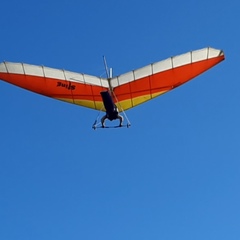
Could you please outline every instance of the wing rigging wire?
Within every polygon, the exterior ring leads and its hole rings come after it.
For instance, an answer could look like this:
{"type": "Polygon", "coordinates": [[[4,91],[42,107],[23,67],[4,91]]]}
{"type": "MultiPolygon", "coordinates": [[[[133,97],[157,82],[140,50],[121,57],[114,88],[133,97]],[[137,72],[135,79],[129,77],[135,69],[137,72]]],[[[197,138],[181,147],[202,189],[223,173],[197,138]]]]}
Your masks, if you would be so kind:
{"type": "Polygon", "coordinates": [[[122,107],[120,102],[119,102],[117,97],[115,93],[114,94],[114,90],[112,93],[118,105],[119,106],[120,106],[121,113],[122,111],[125,118],[127,121],[127,127],[130,127],[131,125],[131,124],[127,116],[127,115],[124,110],[123,107],[122,107]]]}

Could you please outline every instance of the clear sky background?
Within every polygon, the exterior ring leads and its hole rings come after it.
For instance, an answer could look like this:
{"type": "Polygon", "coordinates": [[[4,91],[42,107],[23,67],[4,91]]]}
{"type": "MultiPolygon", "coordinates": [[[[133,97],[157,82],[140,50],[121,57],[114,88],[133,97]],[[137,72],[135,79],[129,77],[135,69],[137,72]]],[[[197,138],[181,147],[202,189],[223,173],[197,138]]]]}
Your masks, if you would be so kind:
{"type": "Polygon", "coordinates": [[[0,81],[0,127],[0,240],[65,240],[134,240],[168,240],[172,239],[197,240],[240,240],[240,234],[240,71],[240,57],[239,0],[164,1],[160,0],[124,0],[50,1],[10,0],[1,2],[0,53],[1,61],[21,62],[58,68],[100,76],[104,75],[103,54],[107,57],[108,65],[114,68],[114,76],[166,58],[209,46],[225,50],[226,60],[190,82],[162,96],[128,111],[127,114],[132,124],[131,128],[92,130],[91,126],[99,112],[40,96],[0,81]]]}

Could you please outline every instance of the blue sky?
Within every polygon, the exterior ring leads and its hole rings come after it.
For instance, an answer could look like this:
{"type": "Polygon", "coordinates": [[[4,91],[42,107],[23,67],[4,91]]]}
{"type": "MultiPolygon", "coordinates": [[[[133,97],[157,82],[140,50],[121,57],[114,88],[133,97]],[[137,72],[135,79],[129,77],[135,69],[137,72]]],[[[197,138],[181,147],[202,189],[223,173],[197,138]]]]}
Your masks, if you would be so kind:
{"type": "Polygon", "coordinates": [[[239,13],[240,4],[238,0],[226,1],[205,0],[199,1],[124,0],[52,1],[9,0],[1,2],[1,45],[0,56],[2,60],[42,65],[100,76],[104,75],[103,54],[107,57],[108,65],[114,68],[114,74],[117,75],[178,54],[209,46],[225,50],[226,60],[194,80],[173,91],[126,112],[133,126],[128,129],[111,129],[92,131],[91,126],[98,113],[92,110],[50,99],[13,86],[0,81],[1,135],[0,133],[0,240],[80,239],[89,240],[136,239],[140,240],[201,239],[240,239],[240,191],[239,187],[240,175],[240,152],[239,127],[240,111],[239,54],[240,50],[239,13]]]}

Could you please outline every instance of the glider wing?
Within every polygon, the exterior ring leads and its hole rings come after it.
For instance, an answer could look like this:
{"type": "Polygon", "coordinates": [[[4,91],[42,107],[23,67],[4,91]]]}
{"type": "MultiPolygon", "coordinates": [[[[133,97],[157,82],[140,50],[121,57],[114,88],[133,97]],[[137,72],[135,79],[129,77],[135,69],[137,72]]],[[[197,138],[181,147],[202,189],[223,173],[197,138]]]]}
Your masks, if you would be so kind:
{"type": "Polygon", "coordinates": [[[114,90],[114,92],[118,100],[119,108],[125,110],[129,109],[163,94],[187,82],[225,59],[223,51],[211,48],[205,48],[200,50],[190,52],[155,63],[149,65],[144,67],[127,73],[111,79],[111,84],[114,90]]]}
{"type": "Polygon", "coordinates": [[[102,91],[106,91],[108,88],[108,83],[107,79],[99,78],[94,76],[56,69],[40,66],[18,63],[4,62],[0,64],[0,79],[28,90],[50,97],[56,99],[79,105],[91,108],[100,110],[103,106],[102,99],[100,93],[102,91]]]}
{"type": "Polygon", "coordinates": [[[121,111],[129,109],[167,92],[187,82],[220,62],[224,59],[224,53],[220,50],[209,48],[205,48],[200,50],[194,51],[164,60],[127,73],[114,78],[108,79],[62,70],[45,67],[19,63],[14,63],[6,62],[0,63],[0,79],[26,89],[52,98],[87,107],[98,110],[104,110],[103,105],[103,101],[100,93],[108,90],[112,91],[114,96],[116,96],[115,103],[121,111]]]}

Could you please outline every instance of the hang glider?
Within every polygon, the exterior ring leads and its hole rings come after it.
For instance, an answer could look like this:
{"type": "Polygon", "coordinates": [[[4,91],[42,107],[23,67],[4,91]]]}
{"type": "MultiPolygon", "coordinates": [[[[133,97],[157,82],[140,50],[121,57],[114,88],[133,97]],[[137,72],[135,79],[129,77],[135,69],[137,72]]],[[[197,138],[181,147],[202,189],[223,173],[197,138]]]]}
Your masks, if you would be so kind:
{"type": "MultiPolygon", "coordinates": [[[[119,117],[118,113],[127,110],[161,95],[185,83],[209,69],[225,59],[223,51],[209,47],[166,59],[129,72],[115,77],[109,76],[106,78],[102,78],[80,73],[78,73],[41,66],[30,65],[23,63],[18,63],[6,62],[0,63],[0,79],[9,83],[31,91],[40,94],[56,99],[101,111],[106,111],[105,117],[111,120],[109,117],[115,111],[117,118],[112,115],[113,121],[119,117]],[[102,94],[104,92],[109,94],[102,94]]],[[[102,127],[104,125],[102,120],[102,127]]]]}

